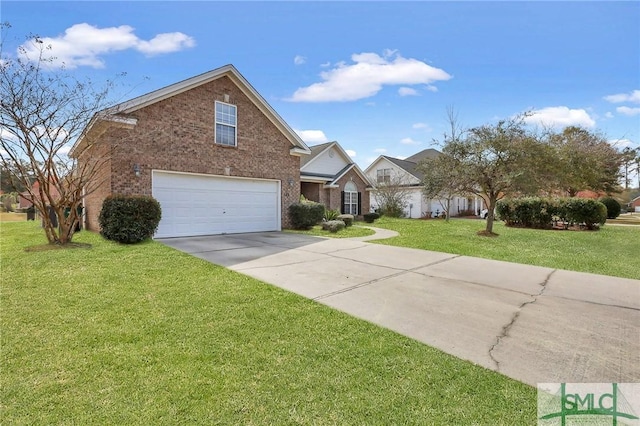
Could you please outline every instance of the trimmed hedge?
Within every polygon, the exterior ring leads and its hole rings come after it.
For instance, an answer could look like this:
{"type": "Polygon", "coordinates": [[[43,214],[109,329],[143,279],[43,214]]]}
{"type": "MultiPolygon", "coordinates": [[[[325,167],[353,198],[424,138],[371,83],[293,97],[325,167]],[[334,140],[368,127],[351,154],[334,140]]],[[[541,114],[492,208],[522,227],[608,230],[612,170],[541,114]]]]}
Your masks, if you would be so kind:
{"type": "Polygon", "coordinates": [[[375,223],[373,222],[381,216],[377,213],[373,212],[374,213],[367,213],[363,215],[363,218],[366,223],[375,223]]]}
{"type": "Polygon", "coordinates": [[[342,215],[338,215],[336,219],[344,222],[346,227],[349,227],[353,225],[354,220],[354,216],[350,214],[340,214],[342,215]]]}
{"type": "Polygon", "coordinates": [[[133,244],[138,243],[152,237],[156,231],[161,218],[161,208],[159,202],[152,197],[148,196],[129,196],[116,195],[108,197],[104,200],[100,214],[98,219],[101,229],[100,233],[104,238],[126,244],[133,244]]]}
{"type": "Polygon", "coordinates": [[[607,219],[607,208],[600,202],[592,199],[572,198],[565,198],[551,199],[532,197],[509,199],[500,200],[497,204],[496,211],[499,219],[504,221],[507,226],[515,226],[542,229],[549,229],[553,227],[554,222],[563,222],[566,228],[572,224],[583,225],[589,230],[598,229],[607,219]]]}
{"type": "Polygon", "coordinates": [[[322,223],[322,229],[330,231],[332,233],[336,233],[347,226],[342,220],[329,220],[331,221],[326,221],[322,223]]]}
{"type": "Polygon", "coordinates": [[[607,209],[607,219],[613,219],[617,218],[620,214],[622,208],[620,203],[615,199],[611,197],[602,197],[599,201],[604,204],[607,209]]]}
{"type": "Polygon", "coordinates": [[[322,221],[325,211],[325,205],[318,203],[306,201],[290,205],[288,210],[292,226],[295,229],[306,230],[310,229],[315,225],[322,221]]]}

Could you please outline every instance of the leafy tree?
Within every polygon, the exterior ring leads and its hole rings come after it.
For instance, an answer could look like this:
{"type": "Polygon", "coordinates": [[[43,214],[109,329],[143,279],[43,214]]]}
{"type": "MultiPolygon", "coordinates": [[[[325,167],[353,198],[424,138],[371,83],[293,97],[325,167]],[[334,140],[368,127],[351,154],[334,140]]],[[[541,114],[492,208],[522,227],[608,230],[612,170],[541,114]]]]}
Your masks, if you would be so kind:
{"type": "Polygon", "coordinates": [[[603,135],[589,131],[579,127],[572,126],[565,128],[562,132],[549,135],[548,142],[555,153],[556,177],[556,183],[559,189],[567,192],[569,196],[574,196],[580,191],[584,190],[603,191],[609,194],[617,190],[623,157],[615,148],[611,146],[603,135]]]}
{"type": "MultiPolygon", "coordinates": [[[[77,161],[67,156],[67,152],[76,141],[83,136],[85,141],[78,154],[91,147],[92,142],[83,130],[96,113],[108,105],[107,94],[114,84],[110,82],[99,88],[89,80],[80,80],[65,70],[52,67],[51,48],[37,37],[28,37],[27,42],[37,47],[38,57],[28,57],[26,48],[22,44],[17,56],[4,52],[4,36],[0,48],[0,164],[5,172],[10,174],[13,188],[27,191],[25,198],[32,203],[43,219],[44,231],[50,244],[66,244],[70,242],[79,219],[77,213],[86,184],[96,177],[97,171],[106,159],[97,159],[79,168],[77,161]],[[59,227],[54,226],[48,213],[49,206],[59,218],[59,227]]],[[[8,24],[3,24],[4,29],[8,29],[8,24]]]]}
{"type": "Polygon", "coordinates": [[[624,188],[629,189],[632,184],[631,180],[631,176],[635,173],[638,178],[638,187],[640,187],[640,147],[634,149],[630,147],[626,147],[621,151],[622,172],[624,183],[624,188]]]}
{"type": "Polygon", "coordinates": [[[0,190],[5,193],[16,192],[20,193],[26,189],[22,183],[20,179],[13,175],[9,169],[2,168],[0,171],[0,190]]]}
{"type": "Polygon", "coordinates": [[[540,141],[525,128],[521,116],[512,119],[502,120],[494,125],[486,125],[470,129],[461,140],[451,139],[445,142],[443,154],[449,157],[452,165],[450,169],[442,168],[443,178],[450,178],[456,181],[461,192],[476,194],[484,199],[488,206],[488,213],[484,235],[493,235],[494,212],[497,201],[506,196],[519,193],[533,193],[539,189],[541,177],[546,173],[541,165],[547,164],[544,159],[548,152],[540,141]]]}

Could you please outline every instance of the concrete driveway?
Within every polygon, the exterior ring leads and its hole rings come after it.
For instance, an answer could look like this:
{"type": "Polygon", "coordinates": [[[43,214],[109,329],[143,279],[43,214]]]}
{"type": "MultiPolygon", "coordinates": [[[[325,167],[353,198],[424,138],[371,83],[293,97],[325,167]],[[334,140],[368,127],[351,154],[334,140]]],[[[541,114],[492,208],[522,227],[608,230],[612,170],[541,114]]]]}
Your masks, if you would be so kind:
{"type": "Polygon", "coordinates": [[[567,382],[640,383],[640,281],[551,269],[428,251],[379,245],[352,239],[327,239],[287,233],[261,233],[166,239],[159,241],[167,245],[301,295],[431,345],[457,357],[465,359],[529,384],[567,382]]]}

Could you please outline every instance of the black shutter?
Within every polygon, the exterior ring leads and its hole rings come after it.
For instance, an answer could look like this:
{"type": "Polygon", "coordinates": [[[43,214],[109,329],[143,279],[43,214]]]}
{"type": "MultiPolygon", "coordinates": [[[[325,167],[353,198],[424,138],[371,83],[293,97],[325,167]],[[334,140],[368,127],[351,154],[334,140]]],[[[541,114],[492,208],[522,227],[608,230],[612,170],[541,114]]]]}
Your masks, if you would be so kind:
{"type": "Polygon", "coordinates": [[[356,215],[358,215],[362,214],[362,207],[361,209],[362,203],[362,193],[360,192],[358,192],[358,202],[356,215]]]}
{"type": "Polygon", "coordinates": [[[344,191],[341,191],[341,201],[340,210],[341,214],[344,214],[345,212],[344,208],[345,200],[345,195],[344,191]]]}

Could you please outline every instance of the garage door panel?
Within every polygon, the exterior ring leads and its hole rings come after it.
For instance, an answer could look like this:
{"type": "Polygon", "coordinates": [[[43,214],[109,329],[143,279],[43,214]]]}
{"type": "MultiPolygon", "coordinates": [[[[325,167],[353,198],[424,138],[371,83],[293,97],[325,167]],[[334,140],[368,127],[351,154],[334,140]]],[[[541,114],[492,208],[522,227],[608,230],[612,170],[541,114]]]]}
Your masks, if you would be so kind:
{"type": "Polygon", "coordinates": [[[229,177],[172,173],[153,171],[153,195],[160,202],[162,209],[162,217],[156,237],[168,237],[266,231],[280,230],[280,202],[278,181],[233,178],[229,177]]]}

